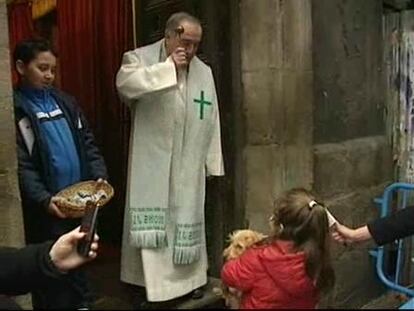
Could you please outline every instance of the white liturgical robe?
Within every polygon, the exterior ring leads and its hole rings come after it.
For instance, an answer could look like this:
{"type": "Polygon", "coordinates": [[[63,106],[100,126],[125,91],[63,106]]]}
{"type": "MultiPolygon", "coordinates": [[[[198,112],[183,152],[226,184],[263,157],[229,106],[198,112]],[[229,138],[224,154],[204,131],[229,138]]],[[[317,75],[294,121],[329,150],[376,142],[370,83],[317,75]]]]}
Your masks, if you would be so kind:
{"type": "Polygon", "coordinates": [[[224,174],[221,144],[219,111],[213,76],[210,68],[196,57],[192,58],[187,72],[177,74],[173,61],[165,55],[164,39],[153,44],[124,53],[123,63],[117,74],[116,85],[121,98],[131,107],[131,132],[126,205],[125,210],[121,265],[121,281],[146,287],[148,301],[165,301],[184,295],[207,283],[207,261],[204,217],[205,177],[209,175],[219,176],[224,174]]]}

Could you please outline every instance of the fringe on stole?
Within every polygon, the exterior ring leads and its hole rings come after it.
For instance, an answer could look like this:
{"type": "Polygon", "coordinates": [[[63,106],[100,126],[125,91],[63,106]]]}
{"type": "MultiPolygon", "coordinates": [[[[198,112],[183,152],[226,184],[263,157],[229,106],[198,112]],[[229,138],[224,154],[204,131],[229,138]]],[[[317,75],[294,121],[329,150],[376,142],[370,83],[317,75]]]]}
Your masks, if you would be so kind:
{"type": "Polygon", "coordinates": [[[187,265],[197,261],[200,259],[201,249],[202,245],[196,245],[192,246],[175,246],[173,252],[173,263],[179,265],[187,265]]]}
{"type": "Polygon", "coordinates": [[[167,237],[165,230],[153,230],[151,231],[136,231],[130,232],[130,244],[135,247],[142,248],[163,248],[168,246],[168,242],[167,237]]]}

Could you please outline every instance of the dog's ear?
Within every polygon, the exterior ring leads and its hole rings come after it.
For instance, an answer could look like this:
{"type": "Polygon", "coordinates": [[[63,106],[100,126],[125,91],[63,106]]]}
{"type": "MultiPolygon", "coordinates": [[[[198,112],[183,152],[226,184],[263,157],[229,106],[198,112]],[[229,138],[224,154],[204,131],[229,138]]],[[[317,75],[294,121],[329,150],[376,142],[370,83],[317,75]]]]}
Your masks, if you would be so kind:
{"type": "Polygon", "coordinates": [[[227,238],[227,242],[230,243],[232,242],[234,238],[235,232],[232,232],[228,234],[227,238]]]}
{"type": "Polygon", "coordinates": [[[259,234],[259,240],[263,240],[267,238],[267,235],[260,233],[259,234]]]}
{"type": "Polygon", "coordinates": [[[236,230],[232,232],[229,236],[229,238],[231,242],[235,240],[237,236],[240,232],[242,230],[236,230]]]}
{"type": "Polygon", "coordinates": [[[227,260],[229,259],[231,252],[231,246],[228,246],[228,247],[224,249],[223,253],[223,257],[227,260]]]}
{"type": "Polygon", "coordinates": [[[252,232],[252,237],[257,241],[263,240],[263,239],[267,237],[267,236],[259,232],[255,231],[252,232]]]}

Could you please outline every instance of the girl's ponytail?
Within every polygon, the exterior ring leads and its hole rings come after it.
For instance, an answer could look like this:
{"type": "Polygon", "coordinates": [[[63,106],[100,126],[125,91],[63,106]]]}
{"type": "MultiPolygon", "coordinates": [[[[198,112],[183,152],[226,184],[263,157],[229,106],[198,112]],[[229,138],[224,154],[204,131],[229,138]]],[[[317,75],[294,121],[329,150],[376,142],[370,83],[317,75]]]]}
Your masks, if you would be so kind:
{"type": "Polygon", "coordinates": [[[284,240],[289,240],[293,241],[297,249],[304,252],[306,256],[306,269],[307,273],[315,282],[317,288],[322,291],[330,290],[333,287],[335,278],[333,269],[331,265],[329,243],[329,233],[328,218],[325,207],[315,199],[313,195],[308,191],[304,189],[292,189],[280,197],[275,203],[275,208],[272,218],[273,227],[280,230],[275,230],[275,237],[284,240]]]}

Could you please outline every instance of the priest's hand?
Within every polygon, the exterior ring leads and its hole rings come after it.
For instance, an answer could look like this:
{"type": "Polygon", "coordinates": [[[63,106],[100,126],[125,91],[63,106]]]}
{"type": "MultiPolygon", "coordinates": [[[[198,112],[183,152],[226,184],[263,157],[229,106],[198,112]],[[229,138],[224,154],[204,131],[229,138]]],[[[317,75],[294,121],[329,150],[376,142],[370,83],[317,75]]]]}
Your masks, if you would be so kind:
{"type": "Polygon", "coordinates": [[[67,218],[65,214],[61,211],[55,203],[57,200],[57,198],[56,197],[52,197],[50,201],[47,209],[50,214],[62,219],[67,218]]]}
{"type": "Polygon", "coordinates": [[[186,52],[184,48],[182,47],[178,47],[171,53],[171,57],[176,67],[176,69],[182,69],[188,66],[188,62],[186,52]]]}

